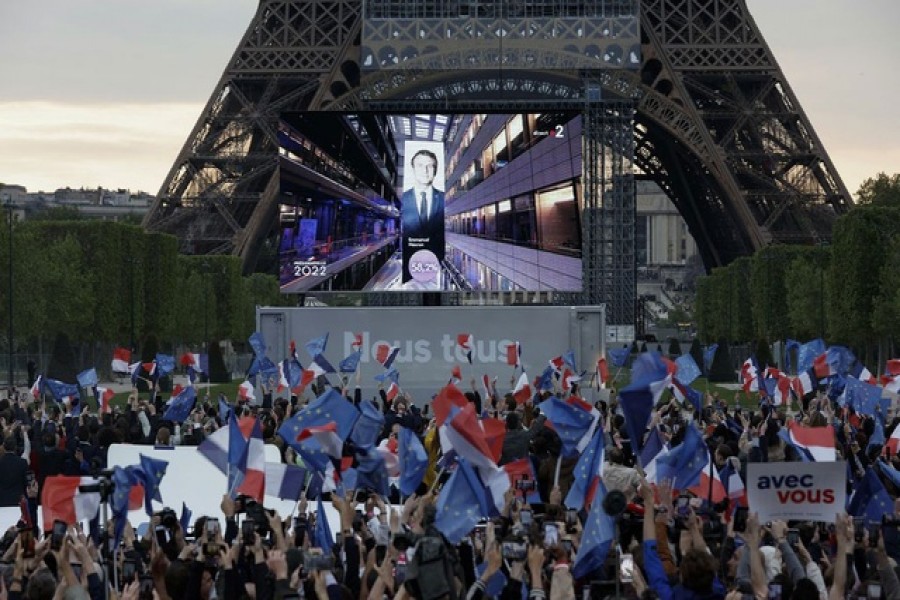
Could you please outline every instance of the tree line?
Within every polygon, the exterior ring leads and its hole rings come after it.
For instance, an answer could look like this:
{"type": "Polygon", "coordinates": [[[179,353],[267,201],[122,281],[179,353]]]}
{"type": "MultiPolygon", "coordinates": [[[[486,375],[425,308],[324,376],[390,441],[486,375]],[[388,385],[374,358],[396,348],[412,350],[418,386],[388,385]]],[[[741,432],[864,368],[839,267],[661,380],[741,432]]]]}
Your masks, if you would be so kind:
{"type": "MultiPolygon", "coordinates": [[[[17,355],[48,353],[61,334],[75,346],[102,355],[97,367],[108,366],[112,346],[140,346],[150,334],[160,341],[162,350],[188,346],[200,351],[208,341],[228,339],[245,341],[255,328],[255,306],[283,304],[276,276],[259,273],[242,277],[240,258],[229,256],[188,256],[179,254],[177,238],[169,235],[145,232],[140,226],[112,222],[39,220],[15,223],[12,231],[13,273],[13,321],[17,355]]],[[[9,228],[0,227],[0,273],[4,273],[0,287],[0,307],[9,307],[9,228]]],[[[9,332],[8,318],[0,319],[4,342],[9,332]]]]}
{"type": "Polygon", "coordinates": [[[879,175],[867,180],[860,189],[858,206],[836,220],[831,245],[807,246],[774,245],[713,271],[707,276],[698,279],[695,312],[699,337],[705,342],[771,342],[790,338],[804,342],[821,336],[827,343],[849,345],[874,372],[888,356],[896,356],[895,345],[900,336],[900,247],[900,176],[879,175]]]}

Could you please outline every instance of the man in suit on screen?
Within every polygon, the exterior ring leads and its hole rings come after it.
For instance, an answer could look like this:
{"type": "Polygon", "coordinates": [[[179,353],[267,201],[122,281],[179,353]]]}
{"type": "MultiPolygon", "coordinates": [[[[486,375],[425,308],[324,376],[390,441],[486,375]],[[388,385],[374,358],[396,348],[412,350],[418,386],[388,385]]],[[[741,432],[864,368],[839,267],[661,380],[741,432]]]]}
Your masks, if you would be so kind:
{"type": "Polygon", "coordinates": [[[410,162],[413,176],[413,187],[405,191],[401,197],[401,231],[403,243],[403,283],[415,279],[422,283],[437,283],[437,271],[433,277],[427,277],[432,271],[435,259],[439,268],[445,254],[444,192],[434,187],[433,183],[438,169],[438,157],[432,152],[422,148],[414,154],[410,162]],[[425,257],[424,263],[416,259],[410,266],[410,259],[414,257],[418,258],[425,257]],[[430,251],[433,257],[419,251],[430,251]]]}

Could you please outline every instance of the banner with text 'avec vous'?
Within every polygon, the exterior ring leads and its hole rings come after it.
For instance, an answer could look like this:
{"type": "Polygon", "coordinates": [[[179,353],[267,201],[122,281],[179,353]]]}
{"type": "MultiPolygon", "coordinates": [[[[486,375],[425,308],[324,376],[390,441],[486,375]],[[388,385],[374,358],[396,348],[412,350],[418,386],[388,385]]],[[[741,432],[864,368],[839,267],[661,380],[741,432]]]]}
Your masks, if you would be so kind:
{"type": "Polygon", "coordinates": [[[760,522],[798,520],[818,521],[833,523],[837,514],[845,511],[846,501],[846,464],[842,462],[790,462],[784,463],[768,462],[764,463],[749,463],[747,474],[747,493],[750,512],[756,512],[760,522]]]}

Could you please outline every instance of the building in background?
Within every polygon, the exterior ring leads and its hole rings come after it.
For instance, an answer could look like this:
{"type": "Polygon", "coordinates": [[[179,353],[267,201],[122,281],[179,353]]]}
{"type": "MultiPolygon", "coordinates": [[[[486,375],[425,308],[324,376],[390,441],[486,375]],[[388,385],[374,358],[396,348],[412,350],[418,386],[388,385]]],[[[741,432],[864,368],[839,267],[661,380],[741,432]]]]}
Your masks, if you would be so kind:
{"type": "Polygon", "coordinates": [[[28,192],[24,186],[12,184],[0,187],[0,202],[11,202],[18,212],[19,218],[24,219],[34,218],[40,214],[59,209],[75,210],[80,218],[98,220],[127,221],[139,224],[149,209],[154,199],[152,195],[142,192],[133,192],[124,189],[112,190],[101,188],[60,188],[53,192],[28,192]]]}

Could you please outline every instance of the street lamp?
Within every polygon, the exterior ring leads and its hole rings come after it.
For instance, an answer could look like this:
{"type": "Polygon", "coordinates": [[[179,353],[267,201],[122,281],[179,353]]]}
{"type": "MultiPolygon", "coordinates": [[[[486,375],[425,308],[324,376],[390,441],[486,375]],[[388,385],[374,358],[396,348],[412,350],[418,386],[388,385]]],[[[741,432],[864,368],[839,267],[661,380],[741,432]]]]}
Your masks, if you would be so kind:
{"type": "Polygon", "coordinates": [[[8,233],[9,237],[8,282],[9,305],[8,312],[8,340],[9,344],[8,353],[8,379],[10,387],[14,386],[14,320],[13,316],[14,302],[14,295],[13,254],[13,207],[11,195],[7,194],[6,197],[5,207],[8,212],[8,233]]]}

